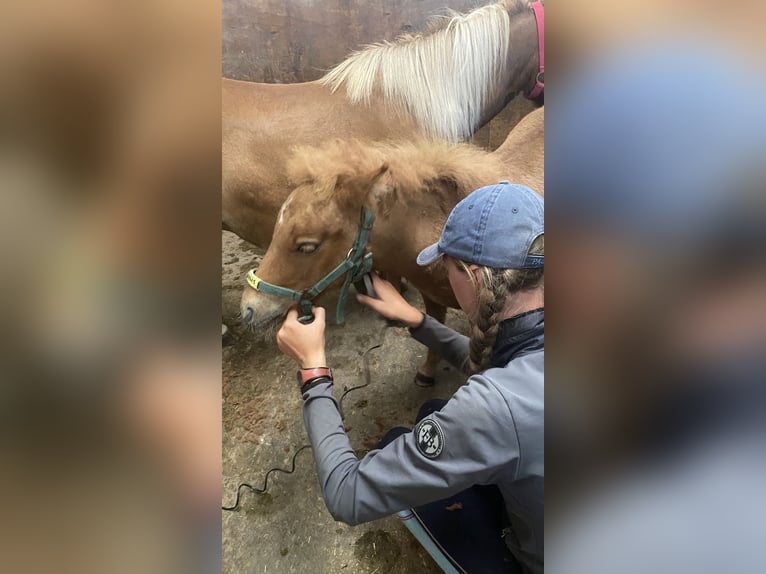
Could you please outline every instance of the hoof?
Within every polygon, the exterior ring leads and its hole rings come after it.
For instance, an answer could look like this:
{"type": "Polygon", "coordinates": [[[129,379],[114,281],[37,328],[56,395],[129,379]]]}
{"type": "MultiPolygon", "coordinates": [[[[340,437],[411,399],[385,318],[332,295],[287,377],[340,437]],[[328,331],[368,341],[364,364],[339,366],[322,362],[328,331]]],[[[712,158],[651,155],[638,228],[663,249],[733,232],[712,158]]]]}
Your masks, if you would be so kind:
{"type": "Polygon", "coordinates": [[[232,341],[232,337],[231,332],[228,327],[224,324],[222,324],[222,345],[225,346],[231,344],[232,341]]]}
{"type": "Polygon", "coordinates": [[[434,386],[436,381],[435,377],[424,375],[419,372],[417,372],[414,380],[415,384],[421,387],[425,388],[434,386]]]}

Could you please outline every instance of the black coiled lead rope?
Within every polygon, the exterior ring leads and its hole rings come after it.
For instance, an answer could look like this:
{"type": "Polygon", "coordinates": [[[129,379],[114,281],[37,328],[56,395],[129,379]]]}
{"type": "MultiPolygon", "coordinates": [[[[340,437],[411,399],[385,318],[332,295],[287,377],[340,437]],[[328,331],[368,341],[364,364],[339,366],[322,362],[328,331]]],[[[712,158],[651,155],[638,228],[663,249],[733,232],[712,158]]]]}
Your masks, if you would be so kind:
{"type": "MultiPolygon", "coordinates": [[[[268,489],[268,482],[269,476],[273,473],[280,472],[284,474],[291,474],[295,472],[297,455],[302,451],[311,448],[311,444],[305,444],[298,449],[293,455],[290,469],[283,469],[278,467],[274,467],[268,470],[264,479],[263,487],[259,488],[247,483],[240,483],[236,492],[236,499],[233,506],[222,506],[222,510],[229,511],[233,511],[237,510],[240,504],[242,489],[245,488],[257,494],[265,494],[268,489]]],[[[345,417],[342,407],[343,400],[350,392],[358,390],[368,386],[371,382],[371,375],[369,365],[368,356],[370,352],[379,348],[383,345],[382,339],[385,335],[385,330],[394,324],[388,323],[383,327],[381,342],[365,350],[362,356],[364,376],[365,383],[360,385],[345,389],[338,402],[340,414],[343,420],[345,417]]]]}
{"type": "Polygon", "coordinates": [[[266,494],[268,487],[268,478],[273,473],[280,472],[286,474],[291,474],[295,471],[296,465],[296,459],[299,453],[306,449],[311,448],[311,445],[307,444],[300,447],[293,455],[291,463],[291,467],[289,470],[275,467],[267,471],[262,488],[255,487],[248,483],[242,483],[237,487],[236,498],[235,502],[233,506],[222,506],[222,510],[229,511],[234,511],[239,507],[241,494],[243,488],[246,488],[257,494],[266,494]]]}

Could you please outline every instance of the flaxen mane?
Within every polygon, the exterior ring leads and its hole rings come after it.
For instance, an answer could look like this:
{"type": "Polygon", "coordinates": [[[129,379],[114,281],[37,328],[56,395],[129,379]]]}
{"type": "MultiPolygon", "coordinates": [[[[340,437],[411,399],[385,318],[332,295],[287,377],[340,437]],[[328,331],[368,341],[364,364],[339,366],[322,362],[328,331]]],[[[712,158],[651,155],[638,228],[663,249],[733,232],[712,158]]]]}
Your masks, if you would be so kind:
{"type": "Polygon", "coordinates": [[[425,133],[455,141],[469,137],[478,126],[483,105],[497,89],[497,80],[508,56],[510,41],[510,18],[528,7],[528,0],[503,0],[465,14],[451,13],[434,20],[424,32],[400,36],[395,41],[375,44],[353,54],[319,80],[336,91],[345,86],[347,97],[354,103],[368,102],[376,89],[380,90],[388,102],[412,113],[425,133]]]}
{"type": "Polygon", "coordinates": [[[393,184],[406,195],[407,192],[418,193],[434,189],[433,182],[438,179],[451,181],[456,189],[465,194],[489,182],[501,180],[506,169],[497,157],[471,144],[435,141],[420,138],[404,143],[363,143],[357,140],[336,140],[321,147],[297,147],[288,165],[288,174],[292,185],[309,182],[316,186],[317,196],[330,198],[338,177],[364,177],[375,173],[384,164],[388,165],[393,184]]]}

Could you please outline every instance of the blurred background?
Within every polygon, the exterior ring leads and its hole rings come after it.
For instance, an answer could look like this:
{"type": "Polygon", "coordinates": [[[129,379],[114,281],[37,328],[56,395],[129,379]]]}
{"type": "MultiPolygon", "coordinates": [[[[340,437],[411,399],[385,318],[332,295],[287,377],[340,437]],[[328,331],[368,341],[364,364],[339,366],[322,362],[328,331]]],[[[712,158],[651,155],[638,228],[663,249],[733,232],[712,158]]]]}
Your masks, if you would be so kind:
{"type": "Polygon", "coordinates": [[[3,4],[0,13],[0,166],[2,254],[0,313],[3,319],[0,432],[0,572],[210,572],[220,568],[220,277],[220,3],[167,1],[124,4],[76,0],[64,4],[44,1],[3,4]]]}
{"type": "Polygon", "coordinates": [[[765,6],[760,2],[623,2],[606,6],[587,0],[552,6],[548,35],[550,60],[546,145],[548,360],[546,364],[546,553],[548,572],[764,572],[766,565],[762,550],[766,532],[759,526],[765,511],[766,382],[763,351],[766,340],[765,194],[766,126],[762,33],[765,6]]]}

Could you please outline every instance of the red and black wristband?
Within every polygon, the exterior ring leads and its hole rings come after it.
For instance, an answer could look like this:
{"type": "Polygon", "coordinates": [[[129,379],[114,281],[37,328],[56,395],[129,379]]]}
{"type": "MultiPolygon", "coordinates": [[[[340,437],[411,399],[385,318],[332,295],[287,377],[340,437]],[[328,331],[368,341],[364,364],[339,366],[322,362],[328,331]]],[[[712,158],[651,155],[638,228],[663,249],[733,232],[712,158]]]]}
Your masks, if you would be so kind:
{"type": "Polygon", "coordinates": [[[314,387],[323,382],[333,382],[332,370],[327,367],[315,367],[317,368],[301,369],[297,373],[297,381],[298,387],[301,393],[304,393],[314,387]]]}

